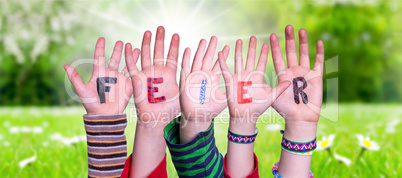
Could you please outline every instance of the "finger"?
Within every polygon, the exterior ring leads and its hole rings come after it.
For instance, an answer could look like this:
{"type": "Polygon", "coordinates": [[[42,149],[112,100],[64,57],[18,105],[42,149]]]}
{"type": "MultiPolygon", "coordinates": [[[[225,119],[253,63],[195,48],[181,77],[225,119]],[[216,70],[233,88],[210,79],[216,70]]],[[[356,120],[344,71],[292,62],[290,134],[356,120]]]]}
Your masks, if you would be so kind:
{"type": "Polygon", "coordinates": [[[252,36],[250,39],[249,43],[248,56],[247,54],[246,70],[248,70],[253,71],[255,67],[255,63],[256,49],[257,40],[255,36],[252,36]]]}
{"type": "Polygon", "coordinates": [[[185,80],[186,76],[188,76],[189,75],[191,71],[190,68],[190,64],[191,52],[190,48],[186,48],[183,55],[182,66],[181,74],[180,79],[180,85],[181,87],[185,86],[185,80]]]}
{"type": "Polygon", "coordinates": [[[237,40],[235,50],[235,74],[240,73],[243,71],[243,66],[242,49],[242,40],[238,39],[240,40],[237,40]]]}
{"type": "Polygon", "coordinates": [[[314,70],[318,71],[319,69],[322,75],[323,74],[324,60],[324,45],[322,41],[320,39],[317,43],[316,55],[314,67],[314,70]]]}
{"type": "MultiPolygon", "coordinates": [[[[140,58],[140,53],[141,53],[140,49],[136,48],[133,50],[133,60],[134,58],[133,64],[135,72],[139,72],[138,69],[137,65],[136,64],[138,60],[139,56],[140,58]]],[[[129,72],[130,74],[130,71],[129,72]]]]}
{"type": "Polygon", "coordinates": [[[138,59],[140,51],[138,49],[133,51],[132,50],[132,45],[129,43],[128,42],[125,46],[125,54],[126,66],[128,71],[126,72],[130,73],[130,77],[132,72],[134,72],[134,73],[138,71],[138,69],[136,65],[136,63],[138,59]]]}
{"type": "Polygon", "coordinates": [[[138,70],[137,63],[141,52],[140,49],[136,48],[134,49],[133,49],[132,53],[133,55],[134,63],[137,70],[138,70]]]}
{"type": "Polygon", "coordinates": [[[178,59],[179,48],[180,38],[178,34],[174,34],[171,41],[169,50],[167,58],[166,66],[172,68],[177,69],[177,65],[178,59]]]}
{"type": "Polygon", "coordinates": [[[94,80],[103,70],[104,72],[105,64],[104,58],[105,44],[105,39],[102,37],[100,37],[97,42],[96,44],[94,58],[93,66],[93,70],[92,75],[90,80],[94,80]]]}
{"type": "MultiPolygon", "coordinates": [[[[138,56],[137,55],[134,55],[134,52],[138,53],[138,55],[139,56],[140,52],[141,51],[137,48],[135,48],[132,53],[133,54],[133,57],[134,61],[133,62],[135,65],[136,70],[138,71],[138,69],[137,65],[138,59],[140,57],[137,57],[135,58],[134,56],[138,56]]],[[[121,72],[124,76],[128,77],[130,76],[128,71],[127,64],[126,62],[126,65],[121,72]]],[[[131,46],[130,48],[132,48],[131,46]]]]}
{"type": "MultiPolygon", "coordinates": [[[[228,55],[230,50],[230,47],[227,45],[225,45],[222,51],[224,56],[226,56],[225,61],[226,61],[228,55]]],[[[219,61],[220,60],[216,60],[216,61],[212,69],[212,71],[216,71],[220,70],[219,61]]]]}
{"type": "Polygon", "coordinates": [[[104,55],[105,51],[105,39],[102,37],[98,38],[98,39],[96,44],[94,58],[96,59],[100,57],[100,56],[104,56],[105,54],[104,55]]]}
{"type": "Polygon", "coordinates": [[[282,54],[276,34],[272,34],[270,37],[270,43],[271,47],[272,55],[274,66],[277,75],[278,74],[282,71],[287,69],[286,68],[286,67],[282,54]]]}
{"type": "Polygon", "coordinates": [[[269,50],[268,44],[264,43],[262,47],[260,55],[256,69],[257,71],[261,71],[261,72],[265,73],[266,68],[267,64],[267,61],[269,50]]]}
{"type": "Polygon", "coordinates": [[[102,77],[106,75],[105,72],[105,57],[103,56],[99,56],[98,59],[93,60],[97,62],[93,62],[97,65],[97,70],[94,70],[93,72],[93,76],[92,74],[91,80],[93,80],[99,77],[102,77]]]}
{"type": "Polygon", "coordinates": [[[307,33],[305,29],[301,29],[299,32],[299,53],[300,65],[304,67],[310,68],[309,53],[308,42],[307,33]]]}
{"type": "Polygon", "coordinates": [[[69,65],[70,64],[65,64],[64,66],[65,72],[66,70],[67,75],[73,86],[77,92],[84,88],[84,83],[78,73],[73,66],[69,65]]]}
{"type": "Polygon", "coordinates": [[[191,71],[194,72],[194,71],[201,70],[202,66],[202,62],[204,61],[202,61],[204,54],[204,53],[206,46],[206,40],[204,39],[202,39],[199,44],[195,55],[191,71]]]}
{"type": "Polygon", "coordinates": [[[289,81],[285,81],[281,83],[280,83],[274,88],[273,89],[271,95],[273,100],[271,101],[275,102],[278,97],[290,86],[291,82],[289,81]]]}
{"type": "Polygon", "coordinates": [[[212,36],[209,43],[208,47],[203,60],[202,70],[206,70],[207,71],[211,70],[211,68],[212,64],[216,49],[217,43],[217,38],[216,36],[212,36]]]}
{"type": "Polygon", "coordinates": [[[292,26],[290,25],[288,25],[285,30],[286,45],[286,49],[287,63],[289,68],[295,66],[299,65],[298,64],[297,54],[296,49],[295,41],[294,30],[292,26]]]}
{"type": "Polygon", "coordinates": [[[150,46],[152,33],[150,31],[146,31],[144,34],[141,49],[141,69],[144,70],[144,68],[148,67],[152,64],[151,63],[150,46]]]}
{"type": "Polygon", "coordinates": [[[222,54],[224,53],[220,52],[218,54],[219,67],[220,66],[224,80],[226,81],[224,82],[230,82],[230,78],[232,75],[226,63],[226,59],[227,57],[222,54]]]}
{"type": "Polygon", "coordinates": [[[118,71],[119,66],[121,58],[123,47],[123,42],[121,41],[117,41],[114,47],[114,49],[109,63],[108,68],[112,70],[118,71]]]}
{"type": "Polygon", "coordinates": [[[154,62],[153,60],[154,65],[164,65],[164,47],[165,29],[161,26],[160,26],[157,28],[156,37],[154,49],[154,62]]]}
{"type": "MultiPolygon", "coordinates": [[[[231,81],[232,75],[226,63],[227,57],[226,55],[225,57],[222,51],[218,53],[218,57],[219,65],[221,69],[222,73],[225,83],[226,92],[221,94],[225,94],[226,96],[232,96],[230,95],[229,95],[231,91],[230,90],[231,81]]],[[[223,96],[221,95],[216,95],[218,96],[223,96]]],[[[226,98],[230,100],[229,97],[226,98]]],[[[222,98],[224,97],[220,97],[222,98]]]]}

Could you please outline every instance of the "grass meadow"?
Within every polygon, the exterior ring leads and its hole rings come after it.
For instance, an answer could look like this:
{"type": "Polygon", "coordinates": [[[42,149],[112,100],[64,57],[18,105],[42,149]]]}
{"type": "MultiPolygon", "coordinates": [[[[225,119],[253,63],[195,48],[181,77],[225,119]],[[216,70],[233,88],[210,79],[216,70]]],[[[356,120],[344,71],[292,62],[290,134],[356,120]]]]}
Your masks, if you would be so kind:
{"type": "MultiPolygon", "coordinates": [[[[75,107],[0,107],[0,173],[1,177],[87,177],[87,169],[86,142],[79,137],[85,134],[82,116],[86,111],[80,106],[75,107]],[[21,168],[21,161],[36,156],[34,161],[21,168]]],[[[396,177],[402,174],[402,143],[401,139],[402,131],[402,105],[384,105],[343,104],[327,108],[339,114],[337,120],[320,119],[316,140],[320,141],[324,137],[334,133],[335,137],[330,148],[314,152],[311,168],[316,177],[396,177]],[[381,148],[377,151],[366,149],[359,158],[362,148],[359,144],[356,134],[367,136],[381,148]],[[334,157],[335,153],[352,161],[348,165],[334,157]]],[[[268,114],[259,119],[263,122],[258,124],[259,132],[255,145],[255,149],[259,162],[260,177],[272,177],[271,170],[273,164],[279,160],[281,148],[280,144],[281,136],[279,130],[283,128],[283,122],[273,111],[268,111],[268,114]]],[[[215,134],[217,146],[222,154],[226,153],[227,140],[226,135],[228,126],[227,119],[215,120],[215,134]]],[[[128,153],[131,153],[135,129],[135,114],[129,112],[134,109],[128,109],[128,126],[126,130],[128,145],[128,153]]],[[[173,166],[168,156],[168,171],[169,177],[178,177],[173,166]]]]}

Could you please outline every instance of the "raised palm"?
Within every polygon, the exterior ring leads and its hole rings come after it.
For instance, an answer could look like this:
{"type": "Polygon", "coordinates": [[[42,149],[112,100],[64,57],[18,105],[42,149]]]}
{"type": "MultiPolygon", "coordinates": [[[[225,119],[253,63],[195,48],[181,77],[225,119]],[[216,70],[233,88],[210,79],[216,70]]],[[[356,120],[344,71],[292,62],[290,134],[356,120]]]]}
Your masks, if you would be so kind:
{"type": "MultiPolygon", "coordinates": [[[[217,60],[212,68],[212,64],[217,44],[217,38],[213,36],[206,52],[204,53],[206,46],[206,42],[204,39],[200,41],[191,69],[190,68],[190,49],[188,48],[184,51],[180,83],[181,92],[180,99],[180,103],[183,116],[188,119],[212,119],[222,111],[227,105],[225,94],[220,91],[219,86],[219,81],[221,74],[218,61],[217,60]]],[[[222,51],[227,55],[229,51],[228,46],[222,51]]]]}
{"type": "Polygon", "coordinates": [[[264,80],[268,51],[268,45],[264,44],[262,48],[260,56],[256,69],[255,70],[256,42],[256,38],[251,36],[247,58],[246,69],[243,68],[242,49],[242,41],[240,40],[236,41],[235,58],[235,75],[231,74],[226,64],[225,59],[226,57],[221,51],[218,55],[222,72],[225,80],[230,116],[233,118],[252,118],[254,122],[275,100],[289,85],[289,82],[282,82],[274,88],[271,88],[264,80]],[[241,86],[240,82],[247,82],[241,86]],[[243,90],[245,92],[239,92],[239,90],[243,90]]]}
{"type": "Polygon", "coordinates": [[[121,41],[116,42],[108,67],[105,67],[105,59],[104,55],[105,47],[105,38],[99,38],[96,45],[92,76],[88,83],[84,83],[74,67],[68,64],[64,65],[65,70],[79,97],[88,115],[102,115],[123,113],[128,103],[133,91],[129,78],[124,75],[127,71],[126,67],[122,72],[118,71],[123,45],[121,41]],[[100,87],[100,93],[98,90],[100,87]]]}
{"type": "Polygon", "coordinates": [[[316,122],[318,121],[322,103],[322,86],[323,80],[322,76],[323,72],[324,56],[324,47],[322,41],[318,41],[315,63],[313,69],[310,69],[310,65],[308,45],[307,34],[305,30],[301,29],[299,32],[299,55],[300,63],[299,63],[296,50],[294,31],[292,26],[287,26],[285,30],[286,42],[286,52],[288,68],[286,66],[282,56],[277,37],[275,34],[271,35],[271,45],[272,55],[276,72],[277,73],[279,82],[289,81],[293,83],[283,94],[279,96],[273,106],[287,121],[303,121],[316,122]],[[303,87],[302,92],[294,92],[294,89],[299,89],[303,87]],[[303,85],[303,81],[297,79],[300,79],[304,78],[306,84],[304,88],[303,85]],[[306,95],[304,99],[303,98],[304,93],[306,95]],[[292,80],[296,79],[296,83],[292,80]]]}
{"type": "Polygon", "coordinates": [[[179,45],[179,37],[177,34],[173,35],[169,51],[168,53],[166,66],[164,60],[164,41],[165,31],[163,27],[158,27],[156,35],[153,63],[151,61],[150,49],[151,37],[151,32],[148,31],[144,33],[141,52],[141,65],[142,71],[139,71],[135,64],[136,62],[133,58],[139,55],[139,50],[137,49],[131,54],[131,44],[126,44],[126,62],[132,81],[134,93],[134,99],[137,110],[138,119],[145,122],[152,121],[158,121],[159,124],[165,125],[173,119],[177,115],[180,113],[179,98],[179,88],[176,79],[177,64],[179,45]],[[159,88],[153,92],[153,97],[150,97],[149,92],[148,80],[154,80],[163,78],[163,82],[159,81],[152,82],[151,86],[159,88]]]}

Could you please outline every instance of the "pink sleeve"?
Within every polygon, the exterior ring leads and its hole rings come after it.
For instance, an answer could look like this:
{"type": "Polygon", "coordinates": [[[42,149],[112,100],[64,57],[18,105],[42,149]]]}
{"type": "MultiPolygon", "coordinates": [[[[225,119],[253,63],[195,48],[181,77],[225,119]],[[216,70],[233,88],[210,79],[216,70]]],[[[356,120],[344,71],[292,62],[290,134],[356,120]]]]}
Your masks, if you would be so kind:
{"type": "MultiPolygon", "coordinates": [[[[247,176],[246,178],[259,178],[258,169],[258,160],[254,152],[254,167],[255,167],[252,173],[247,176]]],[[[231,178],[231,176],[227,173],[226,166],[226,155],[225,155],[224,159],[223,163],[224,161],[224,177],[227,178],[231,178]]]]}
{"type": "MultiPolygon", "coordinates": [[[[166,161],[166,153],[165,156],[161,162],[154,170],[151,174],[146,177],[148,178],[167,178],[166,161]]],[[[131,161],[132,155],[130,155],[127,159],[125,163],[124,169],[121,175],[121,178],[129,178],[131,165],[131,161]]]]}

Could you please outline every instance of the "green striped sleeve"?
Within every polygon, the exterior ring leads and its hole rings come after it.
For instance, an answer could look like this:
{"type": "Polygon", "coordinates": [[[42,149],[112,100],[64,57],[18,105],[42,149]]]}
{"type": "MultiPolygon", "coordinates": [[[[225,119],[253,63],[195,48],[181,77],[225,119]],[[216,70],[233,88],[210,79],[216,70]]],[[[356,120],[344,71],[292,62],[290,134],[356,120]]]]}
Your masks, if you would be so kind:
{"type": "Polygon", "coordinates": [[[172,158],[173,163],[180,178],[181,177],[223,177],[223,157],[219,152],[215,144],[214,133],[214,127],[213,122],[207,130],[199,133],[196,138],[189,142],[185,144],[180,144],[179,132],[180,122],[180,116],[167,125],[164,130],[164,136],[172,158]]]}

